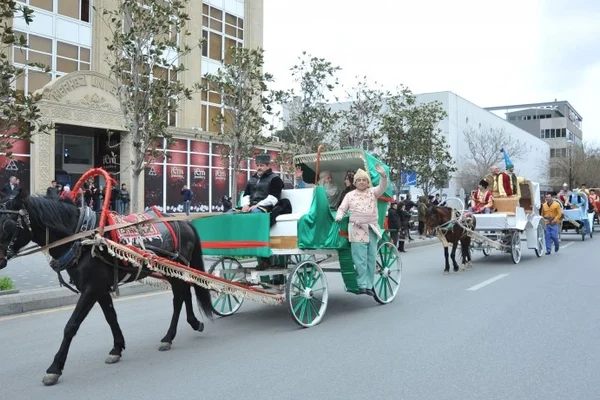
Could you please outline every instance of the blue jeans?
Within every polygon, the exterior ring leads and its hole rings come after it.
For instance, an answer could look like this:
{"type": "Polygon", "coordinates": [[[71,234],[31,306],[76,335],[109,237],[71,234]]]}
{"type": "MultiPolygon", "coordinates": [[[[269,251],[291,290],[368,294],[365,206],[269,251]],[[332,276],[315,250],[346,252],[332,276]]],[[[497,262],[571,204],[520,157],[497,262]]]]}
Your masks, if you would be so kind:
{"type": "Polygon", "coordinates": [[[546,248],[546,252],[549,253],[551,252],[551,247],[553,241],[556,249],[559,245],[558,232],[559,225],[557,224],[552,225],[548,223],[546,226],[545,233],[546,248]]]}
{"type": "Polygon", "coordinates": [[[188,215],[189,217],[190,213],[190,200],[186,200],[185,202],[184,200],[184,210],[187,216],[188,215]]]}
{"type": "MultiPolygon", "coordinates": [[[[249,212],[252,213],[264,213],[264,211],[263,210],[259,208],[256,208],[254,209],[253,210],[249,212]]],[[[226,212],[227,213],[233,213],[237,210],[233,209],[231,209],[226,212]]]]}

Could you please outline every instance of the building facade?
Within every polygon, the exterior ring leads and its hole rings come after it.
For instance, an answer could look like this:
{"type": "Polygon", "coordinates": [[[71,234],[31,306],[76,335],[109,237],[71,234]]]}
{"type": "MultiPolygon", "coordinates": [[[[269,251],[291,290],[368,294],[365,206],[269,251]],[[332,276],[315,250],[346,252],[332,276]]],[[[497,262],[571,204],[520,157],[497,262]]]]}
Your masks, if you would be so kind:
{"type": "Polygon", "coordinates": [[[495,112],[503,112],[507,121],[516,126],[545,141],[550,147],[550,158],[568,157],[571,146],[576,145],[581,146],[583,142],[582,121],[582,117],[568,101],[554,101],[554,102],[491,107],[485,109],[495,112]]]}
{"type": "MultiPolygon", "coordinates": [[[[475,188],[463,187],[461,176],[461,164],[471,155],[464,137],[470,130],[503,130],[515,145],[525,147],[527,151],[527,157],[518,158],[512,157],[515,167],[515,171],[518,175],[539,183],[543,186],[548,186],[548,159],[550,152],[550,146],[538,137],[534,136],[494,114],[449,91],[417,94],[417,103],[426,103],[436,101],[440,102],[447,114],[446,118],[440,122],[438,127],[446,138],[450,148],[450,153],[458,170],[443,191],[449,196],[459,196],[464,199],[464,194],[475,188]]],[[[331,106],[334,111],[349,107],[349,103],[338,103],[331,106]]],[[[418,185],[418,177],[413,177],[413,181],[418,185]]],[[[369,148],[371,144],[366,144],[362,147],[369,148]]]]}
{"type": "MultiPolygon", "coordinates": [[[[117,95],[117,84],[110,79],[105,57],[106,41],[109,30],[93,7],[99,10],[116,8],[117,0],[24,0],[34,11],[34,21],[27,26],[22,19],[15,18],[12,23],[15,31],[27,37],[29,49],[14,47],[9,55],[13,63],[26,69],[26,74],[17,80],[16,88],[27,93],[39,92],[43,95],[39,105],[45,121],[54,122],[55,128],[50,135],[36,135],[32,144],[16,142],[13,160],[0,155],[1,178],[5,180],[12,175],[19,177],[24,187],[35,193],[43,193],[53,179],[63,183],[74,183],[88,169],[100,166],[115,174],[120,183],[131,184],[131,169],[132,149],[124,129],[124,121],[117,95]],[[32,62],[39,62],[51,67],[48,73],[25,65],[32,62]]],[[[155,205],[172,212],[182,210],[180,190],[183,184],[189,185],[195,194],[192,206],[192,211],[210,211],[219,205],[222,195],[230,195],[232,179],[237,179],[242,188],[254,166],[250,159],[243,165],[244,172],[236,177],[222,159],[220,148],[225,145],[216,138],[219,127],[210,122],[221,110],[220,98],[214,93],[203,93],[190,101],[182,102],[177,113],[168,117],[170,128],[177,139],[171,146],[162,145],[166,156],[163,161],[148,165],[140,185],[139,207],[155,205]]],[[[181,58],[188,70],[171,79],[178,79],[188,86],[201,81],[204,73],[213,72],[230,57],[230,46],[263,47],[263,0],[195,0],[189,2],[187,12],[191,19],[188,24],[191,35],[180,39],[195,42],[205,38],[207,45],[181,58]]],[[[257,150],[276,152],[277,145],[257,150]]]]}

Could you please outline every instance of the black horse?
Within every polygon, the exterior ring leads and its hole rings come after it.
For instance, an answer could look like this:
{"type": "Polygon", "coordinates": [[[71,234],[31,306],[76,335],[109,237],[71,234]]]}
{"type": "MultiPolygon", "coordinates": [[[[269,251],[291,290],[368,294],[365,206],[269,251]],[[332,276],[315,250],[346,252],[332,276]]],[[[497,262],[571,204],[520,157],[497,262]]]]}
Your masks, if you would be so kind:
{"type": "Polygon", "coordinates": [[[448,207],[434,205],[428,208],[425,217],[426,228],[436,231],[444,247],[445,264],[444,273],[449,273],[449,263],[448,244],[452,244],[451,258],[453,263],[453,268],[454,272],[459,272],[459,267],[455,258],[457,245],[460,241],[461,247],[461,255],[462,261],[461,270],[472,266],[471,251],[470,253],[471,238],[463,227],[474,230],[476,223],[474,217],[464,217],[457,220],[453,213],[453,209],[448,207]]]}
{"type": "MultiPolygon", "coordinates": [[[[125,340],[118,322],[111,295],[118,285],[145,278],[151,274],[150,270],[125,265],[104,250],[95,249],[97,254],[93,257],[90,246],[85,246],[78,241],[60,245],[48,250],[53,259],[51,264],[55,271],[65,270],[81,295],[65,328],[62,343],[43,379],[45,385],[56,384],[63,371],[70,345],[80,326],[94,305],[99,304],[113,335],[114,343],[105,362],[111,365],[119,361],[125,348],[125,340]]],[[[16,195],[0,201],[0,269],[6,267],[8,260],[16,255],[18,251],[31,241],[43,246],[87,229],[92,229],[98,225],[97,215],[85,207],[80,208],[69,199],[59,200],[36,196],[28,196],[23,190],[16,195]]],[[[171,222],[172,232],[176,232],[176,239],[151,241],[146,247],[161,256],[170,255],[172,259],[204,272],[204,266],[199,236],[193,227],[186,221],[171,222]]],[[[169,350],[176,335],[178,321],[183,303],[186,307],[187,321],[194,330],[201,332],[205,325],[197,319],[194,313],[190,284],[174,278],[167,278],[173,293],[173,314],[167,333],[161,340],[159,351],[169,350]]],[[[195,292],[200,311],[210,319],[213,313],[209,290],[195,285],[195,292]]]]}

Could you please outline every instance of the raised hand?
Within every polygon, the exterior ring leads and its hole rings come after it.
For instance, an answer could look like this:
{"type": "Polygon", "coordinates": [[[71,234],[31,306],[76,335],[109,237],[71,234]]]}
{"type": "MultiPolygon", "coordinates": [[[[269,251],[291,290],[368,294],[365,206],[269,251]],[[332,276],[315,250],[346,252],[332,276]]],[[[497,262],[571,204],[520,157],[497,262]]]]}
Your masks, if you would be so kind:
{"type": "Polygon", "coordinates": [[[375,167],[376,171],[380,174],[378,175],[385,176],[386,174],[386,173],[383,167],[378,163],[375,167]]]}

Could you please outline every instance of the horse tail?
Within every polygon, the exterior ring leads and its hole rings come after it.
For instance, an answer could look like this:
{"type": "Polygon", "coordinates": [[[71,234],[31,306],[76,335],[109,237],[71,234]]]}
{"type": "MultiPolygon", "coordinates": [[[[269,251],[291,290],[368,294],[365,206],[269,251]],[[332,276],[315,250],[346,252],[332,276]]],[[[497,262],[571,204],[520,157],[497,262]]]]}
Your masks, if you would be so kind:
{"type": "MultiPolygon", "coordinates": [[[[194,283],[194,289],[198,305],[199,308],[204,315],[210,319],[213,317],[213,312],[212,301],[209,290],[194,283]]],[[[190,223],[190,227],[193,232],[195,242],[190,263],[190,267],[200,271],[205,272],[203,256],[201,243],[199,235],[195,228],[190,223]]]]}

